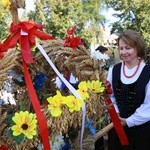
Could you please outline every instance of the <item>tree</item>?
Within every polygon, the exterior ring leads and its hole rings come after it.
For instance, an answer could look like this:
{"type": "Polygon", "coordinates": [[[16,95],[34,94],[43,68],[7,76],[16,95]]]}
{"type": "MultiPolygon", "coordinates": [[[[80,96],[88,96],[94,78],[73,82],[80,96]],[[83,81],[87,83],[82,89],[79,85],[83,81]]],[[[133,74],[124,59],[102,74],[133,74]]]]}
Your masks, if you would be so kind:
{"type": "Polygon", "coordinates": [[[142,34],[147,44],[150,46],[150,27],[149,29],[150,23],[150,5],[149,0],[112,0],[106,0],[107,6],[113,8],[117,13],[114,14],[119,20],[115,22],[112,26],[112,32],[121,32],[126,29],[132,29],[136,30],[142,34]]]}
{"type": "Polygon", "coordinates": [[[88,43],[90,43],[92,39],[95,35],[99,38],[101,34],[100,29],[100,23],[102,22],[103,18],[100,14],[101,8],[101,1],[99,0],[75,0],[77,1],[71,0],[41,0],[36,1],[36,6],[35,11],[30,12],[28,16],[30,20],[31,19],[38,23],[43,24],[44,24],[46,28],[46,32],[49,33],[54,36],[62,39],[65,35],[67,29],[75,25],[77,26],[77,30],[75,34],[86,41],[88,43]]]}
{"type": "Polygon", "coordinates": [[[11,19],[9,10],[5,9],[4,8],[1,4],[0,7],[0,41],[4,40],[7,36],[9,32],[9,24],[11,19]]]}

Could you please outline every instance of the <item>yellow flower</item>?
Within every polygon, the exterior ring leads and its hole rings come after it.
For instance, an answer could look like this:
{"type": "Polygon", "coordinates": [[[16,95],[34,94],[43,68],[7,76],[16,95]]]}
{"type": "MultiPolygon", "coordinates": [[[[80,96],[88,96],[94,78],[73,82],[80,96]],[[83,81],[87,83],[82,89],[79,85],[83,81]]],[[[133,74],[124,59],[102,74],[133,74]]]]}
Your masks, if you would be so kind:
{"type": "Polygon", "coordinates": [[[47,100],[49,103],[48,108],[52,116],[57,117],[59,117],[60,116],[62,112],[61,108],[64,103],[64,95],[63,97],[59,91],[55,92],[58,93],[53,97],[51,97],[47,98],[47,100]]]}
{"type": "Polygon", "coordinates": [[[11,4],[10,0],[1,0],[1,2],[4,7],[9,9],[11,4]]]}
{"type": "Polygon", "coordinates": [[[80,82],[78,86],[78,90],[77,90],[79,94],[80,94],[84,101],[86,98],[89,98],[88,90],[87,83],[85,81],[81,81],[83,82],[80,82]]]}
{"type": "Polygon", "coordinates": [[[101,82],[98,80],[94,81],[96,80],[92,80],[92,82],[88,81],[87,84],[89,89],[94,93],[99,93],[103,92],[105,88],[102,86],[102,82],[101,82]]]}
{"type": "Polygon", "coordinates": [[[13,131],[13,135],[16,136],[21,135],[19,134],[24,134],[28,139],[32,139],[34,135],[35,137],[36,133],[36,129],[37,125],[36,115],[32,113],[30,113],[27,111],[23,112],[23,111],[18,112],[20,113],[15,113],[15,116],[11,119],[15,122],[15,126],[14,124],[11,128],[13,131]]]}
{"type": "Polygon", "coordinates": [[[69,111],[71,112],[76,111],[80,111],[81,108],[84,102],[82,102],[84,101],[80,99],[76,99],[74,96],[70,95],[71,96],[67,96],[65,99],[65,104],[69,107],[69,111]]]}

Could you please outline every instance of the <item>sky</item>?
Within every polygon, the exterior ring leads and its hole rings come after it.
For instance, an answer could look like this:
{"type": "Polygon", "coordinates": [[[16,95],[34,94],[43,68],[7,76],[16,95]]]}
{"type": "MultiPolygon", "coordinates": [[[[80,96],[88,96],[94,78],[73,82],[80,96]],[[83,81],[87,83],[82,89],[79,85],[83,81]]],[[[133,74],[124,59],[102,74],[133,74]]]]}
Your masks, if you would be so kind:
{"type": "Polygon", "coordinates": [[[118,19],[112,15],[116,12],[111,8],[110,8],[107,10],[102,11],[102,15],[104,15],[107,21],[105,24],[105,28],[106,26],[108,29],[112,29],[111,28],[110,24],[116,22],[118,19]]]}
{"type": "Polygon", "coordinates": [[[20,8],[19,10],[18,8],[19,13],[19,17],[20,17],[25,13],[29,12],[30,10],[34,10],[35,6],[34,8],[34,1],[36,0],[25,0],[25,9],[20,8]]]}
{"type": "Polygon", "coordinates": [[[34,9],[34,1],[36,0],[25,0],[26,6],[26,11],[29,11],[34,9]]]}

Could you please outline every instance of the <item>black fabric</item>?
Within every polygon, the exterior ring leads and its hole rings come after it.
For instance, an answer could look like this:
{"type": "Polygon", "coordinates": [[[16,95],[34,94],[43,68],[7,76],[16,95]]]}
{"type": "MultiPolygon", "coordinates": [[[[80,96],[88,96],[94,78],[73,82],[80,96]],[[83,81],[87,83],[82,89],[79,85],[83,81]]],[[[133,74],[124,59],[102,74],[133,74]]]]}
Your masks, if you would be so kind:
{"type": "Polygon", "coordinates": [[[104,150],[104,138],[102,137],[98,139],[95,143],[95,150],[104,150]]]}
{"type": "Polygon", "coordinates": [[[119,64],[114,66],[113,71],[113,76],[112,80],[114,93],[116,100],[116,101],[120,114],[121,117],[126,118],[128,117],[135,112],[136,109],[143,103],[145,96],[145,88],[150,79],[150,71],[149,66],[145,66],[141,74],[137,80],[137,81],[131,84],[126,84],[122,83],[120,79],[121,67],[121,63],[119,64]]]}
{"type": "Polygon", "coordinates": [[[138,128],[140,129],[136,130],[136,134],[132,128],[128,128],[127,125],[124,129],[126,134],[129,141],[129,145],[125,146],[122,146],[117,134],[114,128],[109,131],[108,136],[108,150],[150,150],[150,125],[148,125],[148,126],[144,128],[138,128]]]}
{"type": "MultiPolygon", "coordinates": [[[[137,81],[131,84],[124,84],[120,81],[121,65],[122,64],[118,64],[114,66],[113,72],[113,76],[112,80],[113,84],[113,87],[115,94],[117,102],[117,105],[119,109],[121,117],[127,118],[129,116],[135,112],[136,108],[137,108],[143,103],[145,96],[145,88],[150,79],[150,66],[148,66],[146,65],[143,69],[141,74],[137,80],[137,81]],[[127,92],[127,97],[126,95],[127,92]]],[[[150,150],[150,121],[147,122],[141,125],[132,127],[130,128],[127,126],[124,127],[124,130],[126,134],[129,141],[129,145],[127,146],[122,146],[117,134],[114,128],[109,131],[108,136],[108,150],[150,150]]]]}

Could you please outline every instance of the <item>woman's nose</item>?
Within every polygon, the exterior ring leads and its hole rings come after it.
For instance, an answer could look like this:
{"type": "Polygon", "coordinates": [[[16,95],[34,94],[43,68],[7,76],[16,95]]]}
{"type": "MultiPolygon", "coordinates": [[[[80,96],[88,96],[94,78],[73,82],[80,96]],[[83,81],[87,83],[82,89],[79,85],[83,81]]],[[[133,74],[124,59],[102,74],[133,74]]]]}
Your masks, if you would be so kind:
{"type": "Polygon", "coordinates": [[[121,52],[123,54],[127,53],[126,52],[126,49],[122,49],[121,52]]]}

